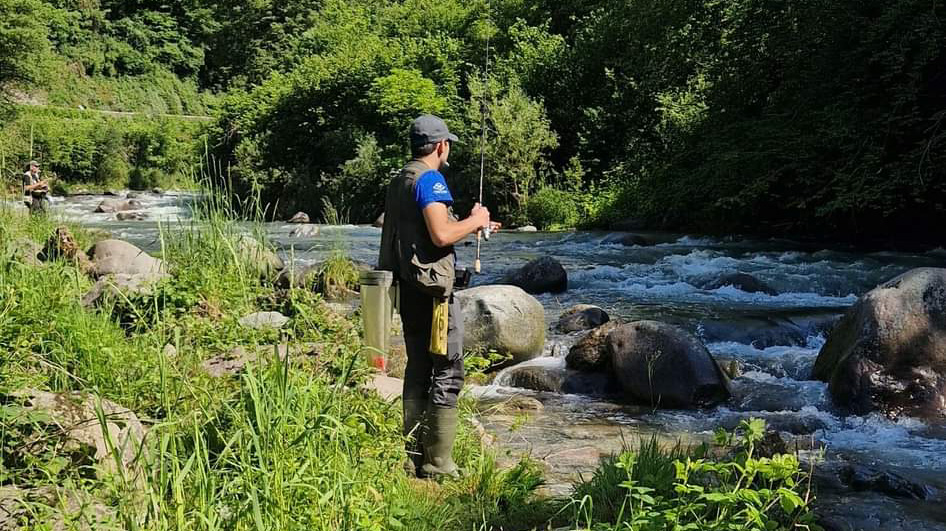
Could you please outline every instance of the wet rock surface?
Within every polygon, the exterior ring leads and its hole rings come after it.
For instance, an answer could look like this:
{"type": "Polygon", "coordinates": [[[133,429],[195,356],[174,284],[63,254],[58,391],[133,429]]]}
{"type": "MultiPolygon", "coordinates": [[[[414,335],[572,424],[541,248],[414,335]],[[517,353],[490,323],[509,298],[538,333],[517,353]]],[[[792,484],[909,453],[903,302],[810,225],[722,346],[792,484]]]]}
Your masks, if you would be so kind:
{"type": "Polygon", "coordinates": [[[881,285],[864,295],[844,316],[831,333],[819,354],[813,370],[815,377],[828,383],[832,395],[838,404],[858,414],[879,410],[888,415],[907,415],[946,420],[946,268],[921,268],[912,270],[881,285]]]}
{"type": "Polygon", "coordinates": [[[673,326],[654,321],[640,321],[620,326],[609,334],[606,341],[611,355],[614,372],[629,399],[658,407],[681,408],[709,406],[716,404],[729,398],[730,394],[728,383],[711,355],[703,344],[688,332],[673,326]]]}
{"type": "Polygon", "coordinates": [[[764,282],[749,274],[745,273],[727,273],[710,280],[703,284],[702,288],[708,290],[715,290],[724,287],[730,286],[748,293],[762,293],[773,296],[779,294],[776,290],[764,282]]]}
{"type": "Polygon", "coordinates": [[[597,306],[592,305],[580,304],[570,308],[563,313],[555,325],[556,330],[563,333],[567,333],[593,329],[598,327],[609,321],[610,317],[607,312],[597,306]]]}
{"type": "Polygon", "coordinates": [[[594,329],[585,335],[571,347],[566,357],[567,367],[577,370],[588,371],[610,372],[612,364],[610,351],[606,340],[608,335],[622,323],[612,321],[594,329]]]}
{"type": "Polygon", "coordinates": [[[525,291],[532,294],[549,293],[560,293],[566,291],[568,287],[568,279],[566,271],[560,262],[549,256],[530,261],[519,269],[508,274],[502,279],[501,283],[520,287],[525,291]]]}

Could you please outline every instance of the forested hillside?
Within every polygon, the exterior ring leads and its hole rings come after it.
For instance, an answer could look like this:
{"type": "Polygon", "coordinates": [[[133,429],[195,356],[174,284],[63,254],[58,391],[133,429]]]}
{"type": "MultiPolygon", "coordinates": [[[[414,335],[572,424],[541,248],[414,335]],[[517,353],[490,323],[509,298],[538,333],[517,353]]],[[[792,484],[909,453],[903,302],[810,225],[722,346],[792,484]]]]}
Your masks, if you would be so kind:
{"type": "MultiPolygon", "coordinates": [[[[164,114],[212,115],[214,120],[204,133],[187,134],[186,149],[150,121],[156,154],[139,158],[124,124],[115,157],[128,171],[102,172],[107,156],[87,157],[84,174],[63,157],[51,166],[71,180],[122,180],[144,167],[167,174],[182,171],[177,163],[156,162],[188,156],[195,167],[208,152],[241,194],[256,193],[283,212],[300,208],[318,217],[326,201],[355,221],[368,221],[380,212],[384,180],[406,158],[406,129],[411,117],[421,112],[441,113],[464,141],[453,157],[452,186],[468,205],[479,173],[479,131],[484,115],[488,125],[486,203],[506,221],[554,227],[635,218],[654,228],[683,228],[707,232],[748,231],[850,238],[924,234],[931,239],[946,216],[946,7],[938,0],[871,1],[677,0],[581,1],[521,0],[349,0],[122,2],[107,0],[0,0],[0,74],[6,111],[20,110],[16,135],[23,146],[25,103],[164,114]],[[488,42],[491,62],[488,80],[484,74],[488,42]]],[[[52,144],[40,142],[39,157],[52,157],[52,144]]],[[[87,143],[94,152],[107,152],[98,141],[87,143]]],[[[26,158],[20,149],[12,158],[20,165],[26,158]]]]}

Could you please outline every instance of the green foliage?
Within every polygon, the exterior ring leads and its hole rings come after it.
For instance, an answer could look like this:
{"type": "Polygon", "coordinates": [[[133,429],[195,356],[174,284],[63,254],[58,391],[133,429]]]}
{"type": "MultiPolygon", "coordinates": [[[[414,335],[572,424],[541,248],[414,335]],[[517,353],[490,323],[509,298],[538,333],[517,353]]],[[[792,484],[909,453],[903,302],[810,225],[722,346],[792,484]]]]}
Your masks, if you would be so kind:
{"type": "Polygon", "coordinates": [[[715,455],[705,446],[692,451],[677,446],[668,450],[660,447],[656,440],[642,441],[638,452],[628,451],[604,461],[591,480],[577,486],[573,499],[576,523],[595,530],[660,530],[667,529],[736,530],[750,529],[787,530],[800,528],[819,529],[811,511],[810,476],[802,469],[796,454],[779,454],[769,457],[758,457],[756,447],[765,434],[765,422],[757,418],[742,421],[737,436],[729,434],[716,438],[723,455],[715,455]]]}
{"type": "Polygon", "coordinates": [[[579,212],[571,193],[545,186],[529,198],[526,208],[529,220],[541,230],[552,230],[576,226],[579,219],[579,212]]]}
{"type": "Polygon", "coordinates": [[[556,147],[558,142],[556,134],[551,130],[542,105],[530,99],[519,87],[512,85],[503,90],[499,90],[497,81],[492,79],[486,87],[482,82],[475,80],[470,83],[471,98],[475,102],[486,100],[486,113],[477,105],[469,105],[471,128],[475,130],[480,129],[485,118],[489,131],[485,148],[488,165],[486,170],[488,186],[486,196],[497,205],[500,218],[514,220],[522,215],[529,197],[539,181],[546,152],[556,147]]]}
{"type": "Polygon", "coordinates": [[[36,0],[1,0],[0,5],[0,126],[10,115],[12,111],[13,90],[29,92],[30,86],[39,76],[40,71],[38,61],[46,49],[45,28],[40,19],[42,5],[36,0]]]}
{"type": "Polygon", "coordinates": [[[316,281],[316,290],[330,298],[340,297],[357,289],[359,281],[359,271],[350,258],[344,252],[336,251],[320,265],[316,281]]]}
{"type": "Polygon", "coordinates": [[[43,172],[60,181],[60,186],[70,183],[82,183],[87,185],[146,188],[179,182],[197,156],[196,142],[201,129],[201,123],[167,118],[127,117],[113,117],[89,112],[39,108],[23,109],[16,120],[0,130],[0,138],[8,139],[4,146],[4,175],[17,176],[24,172],[29,159],[41,161],[43,172]],[[29,153],[32,138],[33,153],[29,153]]]}

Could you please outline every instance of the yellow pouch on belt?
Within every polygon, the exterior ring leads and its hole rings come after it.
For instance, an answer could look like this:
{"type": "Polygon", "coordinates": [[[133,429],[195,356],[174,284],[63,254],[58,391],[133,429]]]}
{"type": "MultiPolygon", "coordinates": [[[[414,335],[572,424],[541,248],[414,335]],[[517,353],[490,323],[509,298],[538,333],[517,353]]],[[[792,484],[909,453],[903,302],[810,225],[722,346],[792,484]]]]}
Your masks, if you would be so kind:
{"type": "Polygon", "coordinates": [[[448,313],[449,303],[447,299],[434,298],[433,303],[433,312],[431,334],[429,349],[432,354],[447,356],[448,329],[448,313]]]}

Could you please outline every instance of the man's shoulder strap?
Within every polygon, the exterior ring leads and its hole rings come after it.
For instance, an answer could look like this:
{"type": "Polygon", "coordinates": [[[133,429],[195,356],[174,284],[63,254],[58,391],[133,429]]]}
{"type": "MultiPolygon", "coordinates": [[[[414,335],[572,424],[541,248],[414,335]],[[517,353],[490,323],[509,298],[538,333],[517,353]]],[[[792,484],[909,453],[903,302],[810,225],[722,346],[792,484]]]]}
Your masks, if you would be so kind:
{"type": "Polygon", "coordinates": [[[411,180],[415,180],[431,169],[424,163],[417,160],[411,160],[402,170],[402,175],[411,180]]]}

